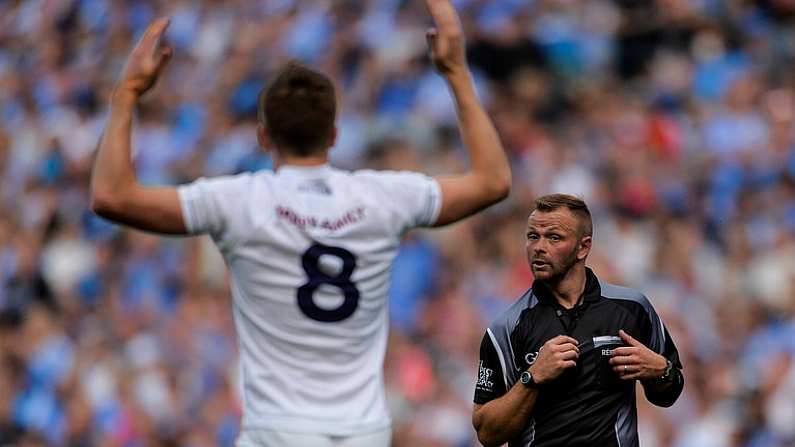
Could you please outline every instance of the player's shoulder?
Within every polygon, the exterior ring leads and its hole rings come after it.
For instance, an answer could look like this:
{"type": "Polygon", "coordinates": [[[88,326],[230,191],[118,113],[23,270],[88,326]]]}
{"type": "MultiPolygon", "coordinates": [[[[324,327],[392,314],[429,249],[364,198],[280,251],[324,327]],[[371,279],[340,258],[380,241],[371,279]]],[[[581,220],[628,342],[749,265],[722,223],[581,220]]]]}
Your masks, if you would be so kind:
{"type": "Polygon", "coordinates": [[[415,171],[384,170],[363,169],[347,172],[347,181],[358,185],[358,190],[366,191],[370,194],[376,196],[382,195],[393,201],[400,197],[411,198],[412,201],[415,197],[414,194],[419,190],[423,190],[427,188],[432,179],[426,175],[415,171]]]}
{"type": "Polygon", "coordinates": [[[197,178],[194,182],[182,186],[196,186],[205,189],[217,190],[224,191],[232,189],[236,189],[247,188],[256,178],[255,173],[245,172],[241,173],[197,178]]]}
{"type": "Polygon", "coordinates": [[[364,179],[370,181],[390,184],[394,183],[427,181],[430,177],[420,172],[404,170],[386,170],[364,169],[354,171],[350,171],[350,175],[355,178],[364,179]]]}

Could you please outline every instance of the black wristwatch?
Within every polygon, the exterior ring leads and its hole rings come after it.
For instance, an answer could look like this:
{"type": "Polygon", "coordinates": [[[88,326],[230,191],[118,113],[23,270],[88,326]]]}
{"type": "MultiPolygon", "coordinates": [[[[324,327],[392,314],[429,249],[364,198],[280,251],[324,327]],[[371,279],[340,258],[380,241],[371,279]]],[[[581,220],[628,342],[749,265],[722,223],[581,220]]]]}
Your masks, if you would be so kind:
{"type": "Polygon", "coordinates": [[[539,385],[534,379],[532,373],[526,370],[527,371],[522,372],[520,376],[520,381],[525,388],[534,389],[538,389],[539,385]]]}
{"type": "Polygon", "coordinates": [[[674,367],[672,362],[668,359],[666,359],[667,364],[663,374],[658,378],[654,380],[657,382],[667,382],[671,379],[674,367]]]}

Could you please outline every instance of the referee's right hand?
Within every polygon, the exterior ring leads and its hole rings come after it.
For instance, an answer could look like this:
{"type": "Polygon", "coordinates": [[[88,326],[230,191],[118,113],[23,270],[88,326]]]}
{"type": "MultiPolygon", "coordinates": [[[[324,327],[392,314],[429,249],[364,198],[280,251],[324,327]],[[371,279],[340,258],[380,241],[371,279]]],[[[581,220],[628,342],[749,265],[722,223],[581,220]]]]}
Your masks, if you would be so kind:
{"type": "Polygon", "coordinates": [[[538,357],[528,370],[532,374],[534,382],[540,385],[550,382],[560,376],[566,369],[574,367],[579,356],[578,341],[570,336],[560,335],[549,340],[540,348],[538,357]]]}

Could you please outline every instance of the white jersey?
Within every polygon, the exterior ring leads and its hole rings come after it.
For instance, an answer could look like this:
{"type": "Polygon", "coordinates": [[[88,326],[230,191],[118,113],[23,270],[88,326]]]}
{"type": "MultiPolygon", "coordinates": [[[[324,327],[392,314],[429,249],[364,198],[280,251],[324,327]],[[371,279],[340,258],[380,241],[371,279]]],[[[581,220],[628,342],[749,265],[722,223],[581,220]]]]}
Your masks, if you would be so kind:
{"type": "Polygon", "coordinates": [[[410,172],[343,171],[325,165],[318,167],[283,166],[275,173],[266,171],[198,181],[178,188],[183,214],[189,234],[209,233],[223,255],[231,273],[234,318],[240,346],[243,393],[242,430],[265,429],[346,436],[378,430],[391,425],[384,394],[382,370],[388,332],[387,298],[391,268],[402,234],[413,227],[433,225],[439,213],[442,198],[437,181],[424,175],[410,172]]]}

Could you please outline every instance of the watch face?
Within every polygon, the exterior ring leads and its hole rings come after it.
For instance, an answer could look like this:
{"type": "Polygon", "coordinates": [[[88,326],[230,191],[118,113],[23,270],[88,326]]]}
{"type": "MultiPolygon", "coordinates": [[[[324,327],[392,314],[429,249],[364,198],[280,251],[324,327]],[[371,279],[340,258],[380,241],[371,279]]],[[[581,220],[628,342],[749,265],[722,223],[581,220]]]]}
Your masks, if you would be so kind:
{"type": "Polygon", "coordinates": [[[520,379],[520,381],[524,384],[528,384],[531,382],[532,378],[531,374],[529,372],[525,371],[521,374],[520,379]]]}

